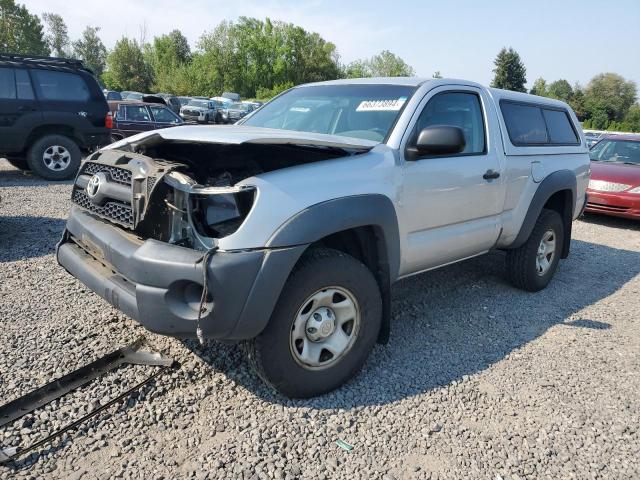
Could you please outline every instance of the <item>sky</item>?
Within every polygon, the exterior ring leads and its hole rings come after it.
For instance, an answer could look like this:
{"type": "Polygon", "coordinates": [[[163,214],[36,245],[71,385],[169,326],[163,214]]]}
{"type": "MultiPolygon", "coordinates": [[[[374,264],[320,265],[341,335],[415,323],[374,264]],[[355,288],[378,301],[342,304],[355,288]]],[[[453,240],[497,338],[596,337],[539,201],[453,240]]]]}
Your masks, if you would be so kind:
{"type": "Polygon", "coordinates": [[[519,53],[526,67],[529,87],[540,76],[549,82],[560,78],[585,85],[596,73],[616,72],[640,85],[640,0],[539,0],[523,2],[516,0],[398,0],[379,2],[360,0],[167,0],[20,0],[33,13],[53,12],[62,15],[68,26],[71,39],[78,38],[87,25],[101,27],[100,37],[109,49],[123,35],[139,39],[144,35],[147,40],[176,28],[183,32],[193,48],[203,32],[211,30],[223,19],[233,20],[241,16],[276,19],[294,23],[319,34],[336,45],[343,63],[371,56],[386,49],[400,56],[415,69],[419,76],[430,76],[436,71],[449,78],[461,78],[489,84],[492,78],[493,59],[503,46],[512,47],[519,53]]]}

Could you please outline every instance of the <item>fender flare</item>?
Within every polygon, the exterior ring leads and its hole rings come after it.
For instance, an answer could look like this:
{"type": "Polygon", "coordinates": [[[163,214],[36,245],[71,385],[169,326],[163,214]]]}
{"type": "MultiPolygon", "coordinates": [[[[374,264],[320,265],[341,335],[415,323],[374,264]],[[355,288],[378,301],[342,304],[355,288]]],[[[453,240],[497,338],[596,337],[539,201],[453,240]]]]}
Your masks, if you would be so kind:
{"type": "Polygon", "coordinates": [[[558,170],[547,176],[539,185],[533,197],[518,234],[512,244],[506,248],[513,249],[520,247],[527,241],[544,206],[551,197],[556,193],[565,190],[571,190],[571,202],[565,202],[562,217],[565,229],[565,233],[561,258],[566,258],[569,253],[573,215],[576,203],[577,187],[577,183],[575,173],[569,170],[558,170]]]}
{"type": "Polygon", "coordinates": [[[319,203],[309,207],[290,218],[277,229],[267,242],[267,248],[280,248],[313,243],[327,236],[341,231],[364,226],[373,226],[379,228],[385,247],[385,251],[389,267],[389,278],[391,284],[397,277],[400,264],[400,242],[397,215],[392,202],[387,196],[380,194],[365,194],[338,198],[319,203]]]}

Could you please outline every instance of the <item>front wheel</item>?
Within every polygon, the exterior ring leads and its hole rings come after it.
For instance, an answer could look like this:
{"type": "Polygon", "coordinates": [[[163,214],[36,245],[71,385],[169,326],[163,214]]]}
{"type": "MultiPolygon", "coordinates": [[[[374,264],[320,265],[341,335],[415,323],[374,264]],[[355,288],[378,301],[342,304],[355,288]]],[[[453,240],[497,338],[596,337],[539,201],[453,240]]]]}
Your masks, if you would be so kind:
{"type": "Polygon", "coordinates": [[[364,363],[375,343],[381,325],[382,305],[379,287],[371,271],[363,264],[351,256],[335,250],[321,248],[310,250],[299,262],[284,287],[267,327],[259,336],[245,343],[248,358],[259,375],[283,395],[295,398],[307,398],[325,393],[337,388],[357,373],[364,363]]]}
{"type": "Polygon", "coordinates": [[[533,292],[541,290],[546,287],[553,277],[558,265],[565,235],[563,221],[559,214],[555,210],[543,209],[527,241],[519,248],[507,251],[507,272],[510,282],[516,287],[533,292]]]}

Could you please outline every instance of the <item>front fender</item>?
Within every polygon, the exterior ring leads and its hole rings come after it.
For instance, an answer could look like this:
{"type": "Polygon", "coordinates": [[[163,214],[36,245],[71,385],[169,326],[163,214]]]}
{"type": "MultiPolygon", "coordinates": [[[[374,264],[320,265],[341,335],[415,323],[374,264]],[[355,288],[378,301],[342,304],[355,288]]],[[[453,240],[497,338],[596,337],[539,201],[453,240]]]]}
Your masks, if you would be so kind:
{"type": "Polygon", "coordinates": [[[382,234],[388,263],[391,284],[397,277],[400,263],[400,245],[397,215],[392,202],[389,198],[381,194],[361,194],[329,200],[309,207],[290,218],[278,228],[265,245],[269,248],[279,248],[313,243],[327,236],[341,231],[364,226],[376,226],[382,234]]]}

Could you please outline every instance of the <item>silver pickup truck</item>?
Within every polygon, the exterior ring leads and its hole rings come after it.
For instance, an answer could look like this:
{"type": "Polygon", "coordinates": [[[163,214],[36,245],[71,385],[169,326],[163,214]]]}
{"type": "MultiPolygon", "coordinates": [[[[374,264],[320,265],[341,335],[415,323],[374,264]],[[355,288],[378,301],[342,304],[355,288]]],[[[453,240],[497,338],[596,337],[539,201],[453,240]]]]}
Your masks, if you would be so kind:
{"type": "Polygon", "coordinates": [[[335,81],[300,86],[283,93],[234,126],[187,126],[143,133],[111,145],[89,157],[79,171],[72,193],[73,206],[56,256],[62,266],[99,295],[153,332],[179,337],[241,342],[259,375],[287,397],[307,397],[333,390],[358,372],[376,342],[388,341],[391,317],[390,286],[399,279],[499,249],[506,250],[506,274],[515,286],[534,292],[548,286],[560,259],[569,255],[572,222],[583,210],[589,175],[589,158],[586,142],[574,113],[563,101],[483,87],[473,82],[445,79],[379,78],[335,81]]]}

